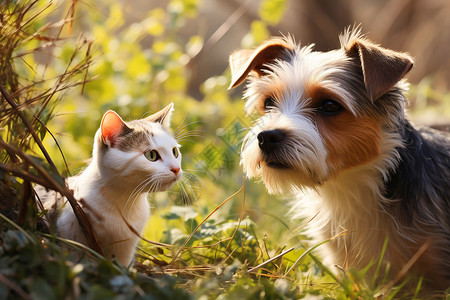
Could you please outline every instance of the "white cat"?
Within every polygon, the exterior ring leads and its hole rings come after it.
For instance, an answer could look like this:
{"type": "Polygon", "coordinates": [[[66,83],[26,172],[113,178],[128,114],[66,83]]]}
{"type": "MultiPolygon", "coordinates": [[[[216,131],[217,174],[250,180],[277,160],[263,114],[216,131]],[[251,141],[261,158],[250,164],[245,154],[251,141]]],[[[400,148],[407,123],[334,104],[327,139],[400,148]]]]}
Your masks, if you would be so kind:
{"type": "MultiPolygon", "coordinates": [[[[68,178],[68,187],[74,191],[74,195],[80,205],[89,218],[100,247],[107,258],[116,258],[121,264],[128,266],[132,262],[139,237],[131,231],[126,223],[132,226],[140,235],[150,215],[150,209],[147,199],[148,193],[166,190],[182,176],[180,147],[170,130],[170,123],[173,110],[173,103],[160,111],[144,119],[125,122],[113,111],[109,111],[104,114],[100,127],[95,136],[92,160],[90,164],[80,175],[68,178]]],[[[62,237],[88,245],[86,237],[81,229],[71,206],[65,200],[57,218],[57,232],[62,237]]],[[[37,192],[45,209],[50,210],[55,208],[56,198],[42,188],[38,188],[37,192]]]]}

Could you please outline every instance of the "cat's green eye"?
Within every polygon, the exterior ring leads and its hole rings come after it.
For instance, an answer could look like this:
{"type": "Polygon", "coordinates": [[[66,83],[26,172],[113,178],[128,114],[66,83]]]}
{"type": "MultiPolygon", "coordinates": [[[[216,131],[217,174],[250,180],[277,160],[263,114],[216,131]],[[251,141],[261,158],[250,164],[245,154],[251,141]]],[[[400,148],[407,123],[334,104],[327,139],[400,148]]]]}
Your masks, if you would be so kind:
{"type": "Polygon", "coordinates": [[[178,158],[179,154],[179,151],[177,147],[174,147],[172,150],[173,154],[175,158],[178,158]]]}
{"type": "Polygon", "coordinates": [[[155,150],[150,150],[152,151],[148,151],[144,153],[144,155],[148,160],[153,162],[158,160],[160,157],[159,153],[155,150]]]}

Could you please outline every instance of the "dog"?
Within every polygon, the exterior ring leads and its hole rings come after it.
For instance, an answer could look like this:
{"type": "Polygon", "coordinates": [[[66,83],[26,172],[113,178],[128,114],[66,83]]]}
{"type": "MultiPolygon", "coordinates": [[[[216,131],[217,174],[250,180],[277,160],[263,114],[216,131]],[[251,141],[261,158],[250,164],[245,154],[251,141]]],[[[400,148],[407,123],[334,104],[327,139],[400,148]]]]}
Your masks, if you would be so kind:
{"type": "Polygon", "coordinates": [[[307,225],[309,233],[316,242],[331,240],[321,247],[323,260],[327,266],[362,269],[382,261],[385,272],[393,275],[416,274],[435,290],[444,290],[450,286],[450,134],[427,128],[415,129],[405,115],[407,83],[403,78],[412,68],[413,60],[408,54],[384,48],[362,36],[360,27],[346,29],[339,37],[341,48],[327,52],[313,51],[313,45],[303,47],[296,44],[291,36],[270,39],[254,50],[237,50],[230,55],[231,82],[230,89],[239,85],[249,78],[244,96],[246,113],[260,115],[242,143],[241,164],[248,178],[261,178],[270,194],[293,192],[299,195],[292,209],[296,215],[310,221],[307,225]]]}

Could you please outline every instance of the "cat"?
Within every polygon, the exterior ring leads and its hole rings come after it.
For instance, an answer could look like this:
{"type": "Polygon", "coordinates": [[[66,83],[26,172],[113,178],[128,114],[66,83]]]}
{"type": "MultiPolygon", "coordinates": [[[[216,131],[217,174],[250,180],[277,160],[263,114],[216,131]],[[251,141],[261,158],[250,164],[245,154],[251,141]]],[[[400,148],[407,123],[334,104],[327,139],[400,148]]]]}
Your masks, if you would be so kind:
{"type": "MultiPolygon", "coordinates": [[[[173,111],[173,103],[160,111],[143,119],[126,122],[114,111],[107,111],[103,116],[100,127],[96,133],[91,162],[81,174],[67,179],[67,184],[74,192],[74,196],[88,217],[90,221],[98,243],[106,258],[116,258],[123,266],[128,266],[132,263],[139,238],[129,227],[127,223],[136,231],[141,234],[150,215],[150,209],[147,199],[147,194],[166,190],[172,185],[179,180],[182,174],[180,146],[170,130],[170,124],[173,111]]],[[[88,242],[77,220],[72,208],[65,200],[61,206],[55,194],[51,194],[43,188],[37,188],[36,191],[45,211],[57,213],[56,222],[56,228],[59,236],[87,245],[88,242]]]]}

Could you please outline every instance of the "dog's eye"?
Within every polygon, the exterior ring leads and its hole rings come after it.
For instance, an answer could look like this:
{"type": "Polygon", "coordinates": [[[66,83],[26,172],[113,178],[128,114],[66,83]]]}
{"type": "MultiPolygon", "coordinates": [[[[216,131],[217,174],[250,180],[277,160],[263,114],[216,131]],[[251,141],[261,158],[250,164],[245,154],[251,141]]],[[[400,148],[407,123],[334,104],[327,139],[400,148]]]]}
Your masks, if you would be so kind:
{"type": "Polygon", "coordinates": [[[319,110],[323,113],[327,115],[334,115],[341,111],[342,107],[339,103],[333,100],[329,99],[328,99],[323,102],[321,107],[319,107],[319,110]]]}
{"type": "Polygon", "coordinates": [[[268,110],[272,108],[276,107],[275,102],[275,100],[271,97],[267,97],[264,102],[264,110],[268,110]]]}

